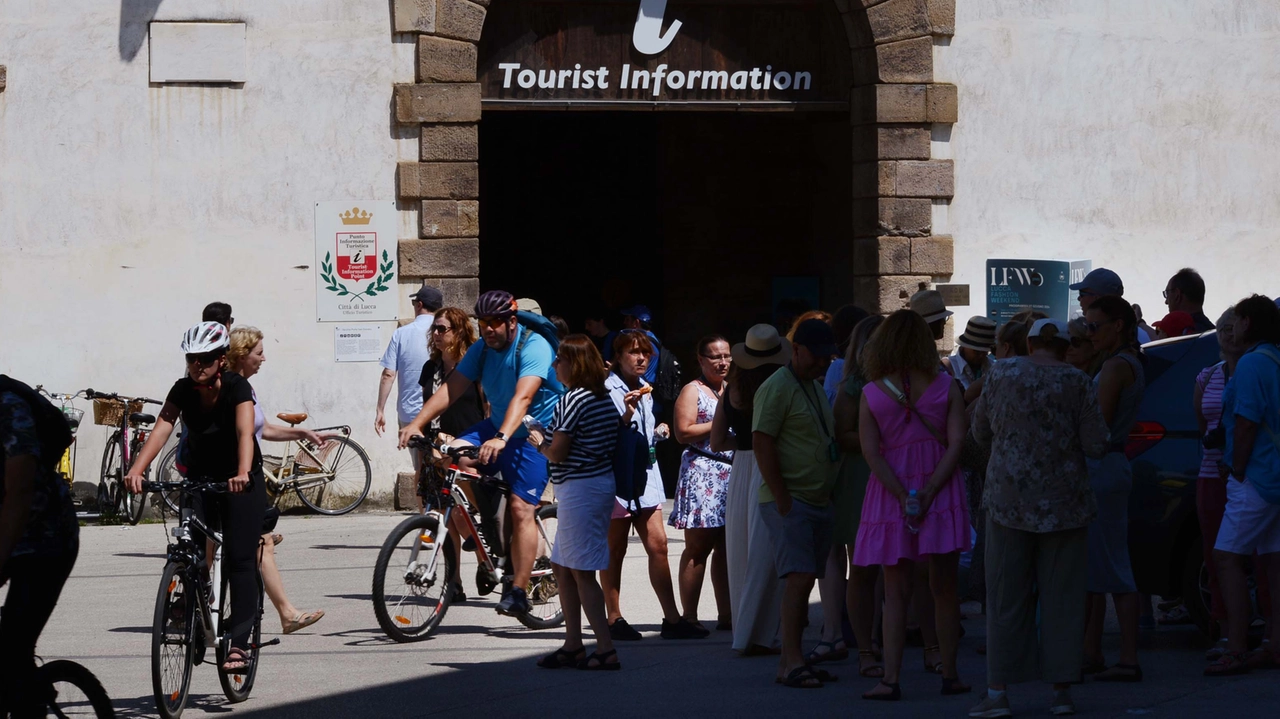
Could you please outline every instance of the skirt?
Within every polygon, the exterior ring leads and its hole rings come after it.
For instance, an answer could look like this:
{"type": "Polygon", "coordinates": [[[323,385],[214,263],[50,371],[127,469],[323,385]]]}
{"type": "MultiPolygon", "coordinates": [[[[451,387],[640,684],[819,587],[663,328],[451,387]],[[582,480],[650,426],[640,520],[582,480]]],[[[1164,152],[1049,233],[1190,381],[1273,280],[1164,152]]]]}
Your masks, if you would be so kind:
{"type": "Polygon", "coordinates": [[[668,521],[669,525],[677,529],[704,529],[724,527],[731,466],[731,462],[719,461],[686,449],[683,454],[673,507],[668,521]]]}
{"type": "Polygon", "coordinates": [[[1090,484],[1096,495],[1098,507],[1097,519],[1088,526],[1088,576],[1087,591],[1091,593],[1131,593],[1137,590],[1131,566],[1128,545],[1128,507],[1132,481],[1131,465],[1124,454],[1113,451],[1100,460],[1089,460],[1090,484]]]}
{"type": "Polygon", "coordinates": [[[854,544],[860,524],[864,500],[870,475],[870,469],[862,455],[845,454],[843,459],[832,495],[835,517],[832,535],[832,544],[836,546],[854,544]]]}
{"type": "Polygon", "coordinates": [[[557,508],[557,528],[551,555],[551,562],[566,568],[587,571],[605,570],[609,567],[608,531],[615,498],[616,484],[612,470],[597,476],[568,480],[556,486],[557,508]]]}

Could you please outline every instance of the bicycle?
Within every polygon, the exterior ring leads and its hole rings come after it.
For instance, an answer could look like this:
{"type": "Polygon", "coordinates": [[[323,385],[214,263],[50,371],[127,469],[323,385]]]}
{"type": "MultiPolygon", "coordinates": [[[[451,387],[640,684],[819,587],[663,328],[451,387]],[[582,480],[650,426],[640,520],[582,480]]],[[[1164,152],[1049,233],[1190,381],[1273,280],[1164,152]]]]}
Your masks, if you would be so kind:
{"type": "Polygon", "coordinates": [[[66,418],[72,434],[72,443],[67,447],[59,461],[56,471],[65,481],[71,491],[72,502],[76,509],[77,517],[81,519],[96,519],[100,514],[83,511],[83,500],[74,493],[74,473],[77,448],[76,437],[85,412],[77,408],[71,403],[85,396],[85,390],[72,394],[48,392],[41,384],[34,387],[38,393],[57,403],[66,418]]]}
{"type": "Polygon", "coordinates": [[[172,532],[155,606],[152,631],[152,684],[157,710],[164,719],[181,717],[188,696],[192,671],[195,665],[203,663],[209,645],[214,646],[220,684],[229,703],[238,703],[247,700],[255,682],[260,648],[279,644],[279,638],[261,642],[261,623],[263,610],[261,574],[257,574],[257,608],[252,620],[247,671],[238,675],[222,670],[230,650],[234,629],[227,620],[229,577],[222,572],[222,534],[210,529],[194,512],[194,499],[197,492],[226,492],[227,483],[202,481],[170,482],[144,482],[143,492],[176,492],[180,497],[180,520],[172,532]],[[211,540],[214,547],[212,562],[205,563],[205,540],[211,540]]]}
{"type": "Polygon", "coordinates": [[[132,525],[138,524],[146,508],[146,493],[133,495],[124,488],[123,479],[137,453],[141,450],[155,422],[155,416],[141,411],[146,404],[161,406],[163,402],[143,397],[123,397],[114,393],[105,393],[87,389],[84,395],[94,402],[94,424],[115,427],[104,449],[98,493],[99,511],[103,518],[117,516],[132,525]]]}
{"type": "Polygon", "coordinates": [[[114,719],[115,715],[109,696],[95,675],[82,665],[68,660],[59,660],[46,663],[36,669],[36,691],[41,692],[49,716],[65,719],[75,717],[96,717],[100,719],[114,719]]]}
{"type": "MultiPolygon", "coordinates": [[[[504,547],[511,535],[505,519],[509,487],[500,477],[462,471],[456,464],[462,458],[476,458],[478,447],[436,444],[421,436],[410,439],[411,451],[434,449],[451,458],[448,471],[439,470],[430,456],[424,456],[417,476],[424,506],[422,514],[408,518],[390,533],[379,552],[372,581],[373,606],[380,628],[396,642],[415,642],[427,639],[443,619],[460,584],[455,538],[450,535],[450,518],[458,511],[475,539],[474,552],[478,560],[476,585],[479,595],[489,595],[500,583],[504,588],[513,581],[507,569],[504,547]],[[475,491],[478,505],[489,499],[491,505],[482,509],[479,523],[471,516],[476,512],[461,485],[465,481],[475,491]]],[[[539,550],[526,594],[533,609],[517,619],[529,629],[545,629],[560,625],[564,620],[550,558],[555,532],[557,507],[553,504],[542,507],[535,514],[539,537],[539,550]]]]}
{"type": "MultiPolygon", "coordinates": [[[[372,476],[370,460],[363,447],[350,438],[351,428],[345,425],[316,429],[317,433],[330,434],[319,448],[304,440],[297,441],[298,451],[291,451],[294,441],[287,441],[281,455],[263,455],[263,470],[266,477],[266,489],[273,506],[278,506],[283,496],[292,491],[305,506],[321,514],[336,516],[353,511],[366,497],[370,489],[372,476]]],[[[160,478],[165,481],[181,481],[177,466],[177,447],[173,447],[160,462],[160,478]]],[[[277,418],[293,427],[305,421],[307,413],[278,413],[277,418]]],[[[171,496],[163,494],[165,504],[175,513],[179,510],[171,496]]]]}

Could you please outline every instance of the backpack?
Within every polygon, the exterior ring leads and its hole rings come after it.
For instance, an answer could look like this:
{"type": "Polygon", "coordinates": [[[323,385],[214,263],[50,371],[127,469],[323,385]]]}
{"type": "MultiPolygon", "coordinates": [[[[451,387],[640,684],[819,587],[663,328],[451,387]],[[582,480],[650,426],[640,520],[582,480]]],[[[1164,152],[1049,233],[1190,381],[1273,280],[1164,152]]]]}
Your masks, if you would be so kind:
{"type": "Polygon", "coordinates": [[[647,487],[649,462],[649,441],[629,423],[620,423],[613,463],[617,498],[623,500],[627,505],[630,512],[637,513],[641,510],[640,501],[647,487]]]}
{"type": "MultiPolygon", "coordinates": [[[[518,373],[520,365],[520,355],[525,345],[535,333],[548,342],[554,355],[558,350],[559,344],[558,330],[554,324],[544,316],[522,310],[517,312],[517,321],[521,330],[516,349],[515,365],[518,373]]],[[[544,386],[558,394],[563,394],[563,389],[553,375],[549,378],[544,378],[544,386]]],[[[477,378],[483,377],[483,371],[488,352],[482,351],[477,372],[477,378]]]]}
{"type": "Polygon", "coordinates": [[[674,405],[682,389],[680,365],[675,355],[659,343],[656,375],[653,384],[654,391],[653,396],[658,405],[664,407],[670,407],[674,405]]]}
{"type": "Polygon", "coordinates": [[[72,443],[72,433],[65,414],[28,385],[4,375],[0,375],[0,392],[13,392],[29,406],[36,424],[36,430],[41,449],[41,464],[44,469],[53,470],[61,460],[63,453],[72,443]]]}

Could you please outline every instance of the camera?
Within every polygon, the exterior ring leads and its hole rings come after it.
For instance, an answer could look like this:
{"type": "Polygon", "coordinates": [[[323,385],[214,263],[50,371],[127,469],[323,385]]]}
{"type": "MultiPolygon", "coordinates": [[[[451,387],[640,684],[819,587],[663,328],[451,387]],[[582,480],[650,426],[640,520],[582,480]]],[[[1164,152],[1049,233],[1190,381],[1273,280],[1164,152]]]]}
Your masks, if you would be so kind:
{"type": "Polygon", "coordinates": [[[1206,433],[1202,439],[1202,444],[1205,449],[1212,450],[1224,449],[1226,445],[1226,431],[1224,426],[1220,424],[1218,426],[1206,433]]]}

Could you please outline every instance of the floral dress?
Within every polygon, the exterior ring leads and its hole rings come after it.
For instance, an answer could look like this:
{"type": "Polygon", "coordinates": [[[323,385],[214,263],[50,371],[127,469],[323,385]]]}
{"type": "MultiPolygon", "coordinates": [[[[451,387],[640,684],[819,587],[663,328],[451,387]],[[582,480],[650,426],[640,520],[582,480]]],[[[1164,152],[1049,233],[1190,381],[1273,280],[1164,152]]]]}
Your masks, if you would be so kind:
{"type": "MultiPolygon", "coordinates": [[[[710,436],[697,443],[691,445],[683,452],[673,508],[668,523],[678,529],[724,528],[728,485],[733,453],[713,453],[710,448],[710,436]]],[[[711,423],[719,401],[699,385],[696,423],[700,424],[711,423]]]]}

